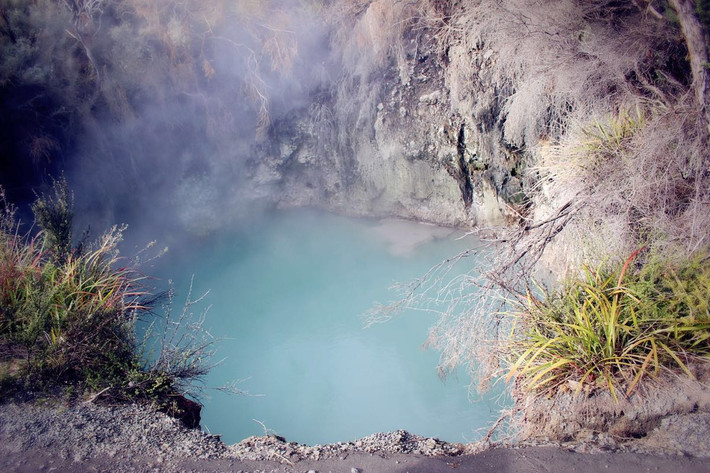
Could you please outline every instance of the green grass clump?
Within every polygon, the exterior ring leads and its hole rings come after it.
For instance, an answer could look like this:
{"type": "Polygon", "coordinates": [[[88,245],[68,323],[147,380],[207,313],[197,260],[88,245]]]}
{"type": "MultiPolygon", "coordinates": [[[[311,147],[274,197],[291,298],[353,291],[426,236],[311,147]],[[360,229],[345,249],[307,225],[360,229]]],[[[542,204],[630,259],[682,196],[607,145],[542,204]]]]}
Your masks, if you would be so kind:
{"type": "Polygon", "coordinates": [[[159,362],[151,364],[142,351],[146,342],[137,340],[136,323],[141,317],[151,313],[158,298],[146,291],[143,276],[125,259],[120,257],[118,249],[124,227],[114,227],[92,243],[83,243],[72,249],[70,224],[72,219],[71,198],[63,181],[57,181],[50,196],[41,196],[33,206],[40,231],[33,236],[22,234],[14,215],[14,208],[5,202],[0,188],[0,338],[0,390],[6,393],[28,391],[53,392],[59,387],[77,392],[111,391],[107,396],[114,399],[145,399],[161,402],[180,393],[185,382],[205,374],[208,369],[202,361],[208,354],[209,341],[196,347],[186,343],[179,345],[162,343],[159,362]]]}
{"type": "Polygon", "coordinates": [[[621,161],[627,158],[632,141],[637,133],[644,129],[647,123],[645,112],[641,107],[637,106],[633,111],[622,109],[615,115],[608,116],[603,119],[593,121],[590,125],[582,128],[581,133],[578,152],[581,158],[580,165],[587,173],[595,176],[599,179],[604,179],[609,170],[619,166],[621,161]]]}
{"type": "Polygon", "coordinates": [[[65,184],[55,186],[55,199],[39,199],[33,208],[37,214],[37,223],[42,230],[33,237],[21,234],[11,212],[6,213],[0,231],[0,360],[5,366],[5,378],[12,376],[33,386],[50,383],[84,383],[91,379],[101,379],[104,385],[114,383],[139,364],[133,327],[139,314],[150,309],[143,301],[147,295],[140,284],[143,277],[129,267],[122,266],[117,247],[122,237],[122,228],[113,228],[92,244],[72,251],[69,245],[70,231],[65,224],[72,222],[65,184]]]}
{"type": "Polygon", "coordinates": [[[41,234],[25,243],[22,236],[4,234],[0,243],[0,331],[7,344],[24,355],[28,375],[41,374],[57,379],[78,379],[116,363],[130,364],[134,345],[132,338],[132,323],[138,312],[147,308],[141,304],[140,276],[125,268],[114,269],[119,261],[116,246],[121,236],[120,230],[114,228],[100,239],[96,245],[80,255],[68,255],[62,264],[47,256],[41,234]]]}
{"type": "Polygon", "coordinates": [[[689,365],[693,360],[707,359],[710,354],[710,275],[709,254],[704,251],[681,263],[675,263],[659,258],[651,258],[638,269],[632,271],[631,264],[637,252],[620,267],[610,271],[585,269],[585,278],[569,281],[556,293],[543,292],[542,297],[535,297],[530,290],[514,314],[517,321],[514,330],[508,378],[517,377],[526,391],[552,391],[571,388],[577,392],[606,388],[617,401],[619,391],[629,396],[645,376],[657,374],[662,368],[674,368],[693,376],[689,365]]]}

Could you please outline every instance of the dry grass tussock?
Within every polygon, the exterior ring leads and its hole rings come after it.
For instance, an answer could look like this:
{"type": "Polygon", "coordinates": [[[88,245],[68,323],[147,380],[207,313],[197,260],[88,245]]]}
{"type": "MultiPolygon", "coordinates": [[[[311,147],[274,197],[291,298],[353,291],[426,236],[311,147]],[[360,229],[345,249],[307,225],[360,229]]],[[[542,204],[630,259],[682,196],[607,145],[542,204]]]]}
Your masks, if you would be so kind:
{"type": "Polygon", "coordinates": [[[436,0],[395,1],[373,0],[347,0],[334,3],[325,13],[328,20],[334,27],[335,31],[333,49],[341,55],[342,62],[351,74],[364,77],[390,61],[394,61],[403,83],[407,84],[412,52],[409,43],[416,35],[424,31],[430,34],[437,47],[438,52],[443,55],[445,50],[461,38],[467,27],[461,20],[463,16],[462,12],[468,9],[467,5],[455,7],[449,3],[436,0]]]}
{"type": "Polygon", "coordinates": [[[405,33],[412,23],[413,10],[412,3],[378,0],[337,2],[329,14],[332,22],[336,28],[334,43],[336,50],[340,52],[342,63],[352,75],[367,77],[372,72],[394,58],[401,69],[405,67],[406,61],[403,44],[405,33]]]}
{"type": "Polygon", "coordinates": [[[705,252],[681,263],[674,263],[665,258],[652,256],[637,262],[642,250],[636,250],[624,263],[609,270],[585,268],[585,277],[569,279],[561,288],[551,291],[545,288],[529,289],[525,298],[516,302],[510,314],[515,321],[508,362],[512,365],[506,379],[517,378],[519,387],[528,392],[556,393],[565,389],[589,394],[599,389],[608,390],[616,403],[622,396],[629,397],[645,379],[657,376],[664,368],[681,370],[693,379],[691,365],[704,361],[710,353],[710,314],[707,297],[710,287],[710,272],[707,266],[708,256],[705,252]]]}
{"type": "MultiPolygon", "coordinates": [[[[660,251],[686,256],[708,245],[710,192],[708,170],[709,159],[707,153],[708,140],[704,120],[695,108],[682,102],[672,105],[655,102],[640,101],[634,106],[621,107],[618,111],[577,122],[558,143],[542,145],[539,149],[539,165],[535,169],[540,175],[540,200],[552,208],[571,201],[579,210],[572,227],[600,228],[608,218],[623,222],[616,230],[615,240],[622,254],[607,250],[598,255],[622,257],[635,247],[649,245],[660,251]]],[[[593,241],[594,232],[587,232],[586,239],[575,242],[582,247],[590,245],[600,247],[602,243],[593,241]]]]}
{"type": "Polygon", "coordinates": [[[465,26],[466,36],[459,39],[470,47],[482,45],[493,50],[495,64],[493,81],[501,85],[509,85],[513,92],[507,99],[503,112],[505,141],[516,147],[534,146],[541,137],[555,138],[564,133],[569,112],[581,110],[604,110],[623,100],[635,87],[647,94],[655,80],[648,76],[655,74],[668,49],[674,42],[672,28],[654,17],[646,17],[634,6],[615,7],[605,1],[583,2],[560,0],[543,3],[531,0],[502,0],[473,7],[462,7],[457,17],[465,26]],[[638,82],[631,87],[628,77],[636,77],[638,82]]]}
{"type": "MultiPolygon", "coordinates": [[[[677,40],[678,34],[669,21],[652,14],[632,2],[625,4],[607,1],[579,2],[571,0],[540,2],[533,0],[499,0],[495,2],[444,2],[432,0],[386,2],[369,0],[351,0],[334,3],[325,14],[336,30],[332,47],[339,52],[350,77],[365,77],[390,61],[394,62],[404,85],[408,82],[413,44],[409,43],[416,34],[424,33],[420,38],[434,43],[434,49],[442,61],[447,63],[446,74],[447,85],[452,92],[452,108],[465,116],[476,107],[477,99],[470,95],[471,83],[476,81],[481,69],[479,55],[488,50],[493,52],[489,83],[497,89],[504,106],[499,121],[503,126],[505,144],[521,149],[533,148],[540,138],[556,139],[565,133],[571,114],[611,110],[630,96],[644,96],[659,100],[667,100],[669,92],[680,92],[687,86],[667,68],[668,58],[683,54],[677,40]]],[[[360,96],[349,90],[344,95],[360,96]]]]}

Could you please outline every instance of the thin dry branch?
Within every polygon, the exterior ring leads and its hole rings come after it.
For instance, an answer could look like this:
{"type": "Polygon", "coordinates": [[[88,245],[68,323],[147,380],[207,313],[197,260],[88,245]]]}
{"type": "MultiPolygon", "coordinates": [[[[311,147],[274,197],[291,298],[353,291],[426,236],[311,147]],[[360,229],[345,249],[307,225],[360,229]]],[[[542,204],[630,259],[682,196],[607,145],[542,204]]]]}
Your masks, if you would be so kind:
{"type": "MultiPolygon", "coordinates": [[[[174,379],[182,389],[196,389],[195,382],[200,382],[207,373],[218,364],[212,361],[215,354],[215,344],[217,340],[204,328],[205,317],[210,307],[209,306],[197,314],[192,311],[193,307],[203,302],[209,291],[192,300],[193,278],[191,278],[185,301],[177,318],[173,319],[172,312],[174,301],[174,288],[169,289],[165,309],[166,317],[159,343],[157,358],[151,364],[148,371],[155,374],[162,373],[167,375],[174,379]]],[[[153,336],[154,326],[150,326],[145,337],[148,342],[153,336]]]]}
{"type": "Polygon", "coordinates": [[[569,201],[559,207],[548,217],[537,220],[528,220],[492,242],[462,252],[437,264],[419,278],[399,287],[401,298],[392,304],[376,306],[368,315],[367,324],[386,321],[407,309],[428,311],[437,315],[440,319],[431,331],[427,345],[441,351],[439,366],[440,376],[445,377],[458,365],[466,365],[477,388],[484,390],[488,388],[492,379],[498,375],[507,345],[511,321],[506,309],[510,302],[524,296],[537,269],[538,263],[547,249],[584,208],[584,203],[569,201]],[[473,269],[461,265],[463,261],[475,262],[473,269]]]}

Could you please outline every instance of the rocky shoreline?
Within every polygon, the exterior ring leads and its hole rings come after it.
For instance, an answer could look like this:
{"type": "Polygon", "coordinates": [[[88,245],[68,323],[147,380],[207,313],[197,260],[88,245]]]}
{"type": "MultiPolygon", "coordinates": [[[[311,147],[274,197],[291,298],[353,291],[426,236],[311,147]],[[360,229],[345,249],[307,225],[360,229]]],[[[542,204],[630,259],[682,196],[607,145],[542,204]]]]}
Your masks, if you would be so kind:
{"type": "Polygon", "coordinates": [[[232,458],[255,461],[271,460],[292,463],[305,459],[319,460],[325,458],[340,457],[354,452],[395,454],[402,453],[428,456],[447,455],[453,456],[474,452],[469,446],[418,436],[402,430],[389,433],[378,433],[355,441],[311,446],[295,443],[274,435],[251,437],[232,445],[223,444],[219,435],[209,434],[198,429],[188,429],[178,420],[145,406],[130,404],[109,406],[90,403],[44,405],[36,403],[7,404],[0,406],[0,436],[4,441],[1,448],[6,452],[17,453],[36,448],[56,451],[62,458],[80,461],[100,455],[115,456],[145,456],[167,461],[172,457],[189,457],[199,459],[232,458]]]}
{"type": "Polygon", "coordinates": [[[79,472],[88,464],[93,465],[92,471],[110,471],[115,468],[125,471],[223,471],[224,465],[234,468],[250,465],[252,471],[283,471],[275,468],[296,468],[288,471],[320,471],[302,469],[300,465],[338,464],[363,473],[362,462],[389,461],[397,465],[406,459],[432,458],[454,462],[474,458],[493,450],[535,450],[544,447],[566,454],[619,455],[620,459],[626,454],[652,458],[690,458],[691,469],[678,471],[705,471],[704,462],[710,455],[705,443],[710,423],[710,417],[679,419],[676,426],[683,427],[677,433],[685,437],[675,443],[661,434],[672,431],[672,421],[660,426],[660,432],[645,439],[632,439],[622,442],[608,435],[591,433],[585,440],[563,443],[539,439],[519,444],[481,442],[469,444],[446,443],[436,439],[421,437],[402,430],[388,433],[378,433],[355,441],[313,446],[301,445],[276,436],[251,437],[232,445],[225,445],[218,436],[187,428],[179,421],[146,406],[132,404],[116,405],[99,405],[88,402],[73,403],[36,401],[31,403],[9,403],[0,406],[0,471],[70,471],[75,466],[79,472]],[[189,464],[195,467],[188,470],[180,469],[189,464]]]}

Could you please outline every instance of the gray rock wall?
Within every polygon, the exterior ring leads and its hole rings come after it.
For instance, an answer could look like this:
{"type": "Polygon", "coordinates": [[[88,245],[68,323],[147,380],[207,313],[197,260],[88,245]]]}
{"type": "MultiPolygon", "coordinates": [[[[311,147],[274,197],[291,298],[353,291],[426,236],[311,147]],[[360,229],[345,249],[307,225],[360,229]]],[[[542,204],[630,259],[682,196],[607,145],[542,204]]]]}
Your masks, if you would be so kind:
{"type": "Polygon", "coordinates": [[[451,50],[441,53],[426,30],[411,30],[405,36],[406,52],[404,61],[393,58],[363,75],[354,75],[346,69],[329,91],[313,95],[313,102],[274,122],[267,137],[258,145],[251,174],[257,195],[273,195],[280,206],[317,206],[352,215],[395,216],[455,226],[499,226],[505,224],[509,203],[520,203],[523,189],[518,176],[523,163],[522,155],[504,144],[500,112],[506,93],[491,80],[491,50],[451,50]]]}

